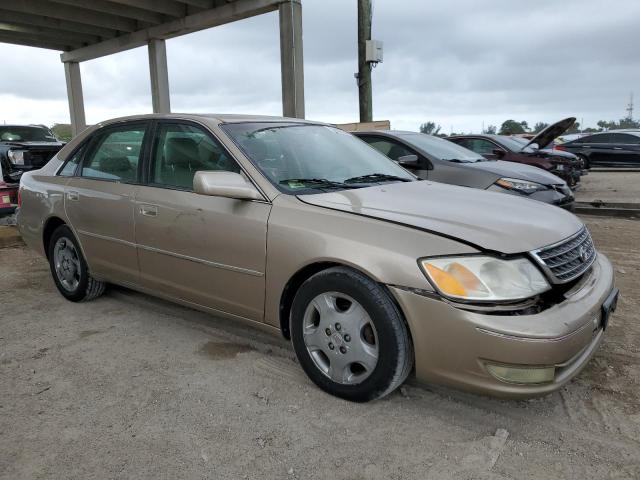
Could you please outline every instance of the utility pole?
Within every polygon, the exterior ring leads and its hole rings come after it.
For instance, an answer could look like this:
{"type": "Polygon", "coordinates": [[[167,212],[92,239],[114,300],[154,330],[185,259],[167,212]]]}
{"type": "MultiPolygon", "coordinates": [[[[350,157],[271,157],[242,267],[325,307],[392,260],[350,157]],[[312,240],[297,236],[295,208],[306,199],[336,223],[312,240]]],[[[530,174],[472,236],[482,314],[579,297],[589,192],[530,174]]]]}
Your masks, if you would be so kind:
{"type": "Polygon", "coordinates": [[[371,76],[372,64],[367,61],[366,50],[367,41],[371,40],[371,25],[372,19],[371,0],[358,0],[358,69],[357,80],[359,91],[359,104],[360,122],[371,122],[373,117],[372,112],[372,91],[371,76]]]}

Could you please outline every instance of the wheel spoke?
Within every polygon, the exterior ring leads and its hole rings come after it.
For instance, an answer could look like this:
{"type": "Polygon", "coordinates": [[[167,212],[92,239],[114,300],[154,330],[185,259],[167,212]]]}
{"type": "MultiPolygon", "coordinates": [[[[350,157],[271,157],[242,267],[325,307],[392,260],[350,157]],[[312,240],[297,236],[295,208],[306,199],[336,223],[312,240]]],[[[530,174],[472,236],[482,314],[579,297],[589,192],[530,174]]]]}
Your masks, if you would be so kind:
{"type": "Polygon", "coordinates": [[[309,351],[320,350],[324,351],[326,347],[326,337],[323,331],[320,327],[309,327],[305,329],[303,334],[305,344],[309,350],[309,351]]]}
{"type": "Polygon", "coordinates": [[[330,358],[330,363],[328,375],[334,381],[338,383],[345,383],[349,375],[348,367],[349,363],[343,355],[337,354],[333,354],[330,358]]]}
{"type": "Polygon", "coordinates": [[[315,298],[312,302],[313,305],[320,314],[320,320],[321,324],[324,322],[330,322],[332,318],[336,315],[337,311],[335,303],[335,297],[329,293],[325,293],[315,298]]]}

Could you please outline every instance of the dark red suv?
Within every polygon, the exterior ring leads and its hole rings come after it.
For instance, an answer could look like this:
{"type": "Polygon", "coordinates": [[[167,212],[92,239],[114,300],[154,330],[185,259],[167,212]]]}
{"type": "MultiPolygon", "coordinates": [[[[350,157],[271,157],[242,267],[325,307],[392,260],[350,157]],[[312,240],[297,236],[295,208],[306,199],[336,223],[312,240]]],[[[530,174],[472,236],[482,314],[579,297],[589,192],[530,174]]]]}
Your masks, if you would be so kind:
{"type": "Polygon", "coordinates": [[[570,187],[574,187],[579,183],[582,172],[582,165],[580,160],[576,155],[546,147],[551,145],[552,141],[564,132],[575,122],[575,118],[569,117],[546,128],[532,139],[528,140],[516,137],[500,135],[459,135],[446,138],[489,159],[495,159],[532,165],[546,170],[565,180],[570,187]]]}

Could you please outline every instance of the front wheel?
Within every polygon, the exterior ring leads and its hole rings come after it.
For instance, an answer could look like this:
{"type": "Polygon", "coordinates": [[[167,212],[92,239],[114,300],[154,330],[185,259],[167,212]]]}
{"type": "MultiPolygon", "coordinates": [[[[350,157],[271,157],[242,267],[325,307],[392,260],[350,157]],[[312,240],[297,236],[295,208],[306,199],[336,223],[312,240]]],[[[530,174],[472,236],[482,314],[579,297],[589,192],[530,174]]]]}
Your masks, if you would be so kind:
{"type": "Polygon", "coordinates": [[[300,288],[295,297],[291,311],[291,333],[293,345],[301,365],[311,380],[322,389],[333,395],[353,401],[363,402],[383,397],[401,385],[410,372],[413,362],[412,346],[407,327],[402,316],[390,295],[383,287],[359,272],[343,267],[336,267],[322,271],[308,279],[300,288]]]}
{"type": "Polygon", "coordinates": [[[87,265],[71,229],[65,225],[61,225],[53,232],[49,244],[48,253],[51,272],[56,286],[61,294],[70,301],[78,302],[91,300],[101,295],[105,289],[105,283],[95,279],[89,274],[87,265]]]}

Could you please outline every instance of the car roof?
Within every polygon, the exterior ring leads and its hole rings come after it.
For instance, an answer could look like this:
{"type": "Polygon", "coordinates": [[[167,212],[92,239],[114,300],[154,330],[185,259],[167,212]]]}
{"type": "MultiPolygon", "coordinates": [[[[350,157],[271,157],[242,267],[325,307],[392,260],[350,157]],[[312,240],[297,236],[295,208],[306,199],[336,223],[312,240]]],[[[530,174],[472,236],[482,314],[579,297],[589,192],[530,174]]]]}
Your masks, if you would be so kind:
{"type": "Polygon", "coordinates": [[[261,115],[237,114],[196,113],[158,113],[154,114],[146,114],[127,116],[110,119],[99,123],[98,125],[105,125],[127,121],[145,120],[154,119],[176,119],[201,121],[205,120],[213,121],[217,123],[265,122],[285,122],[315,124],[322,124],[322,122],[314,122],[302,119],[295,118],[261,115]]]}

